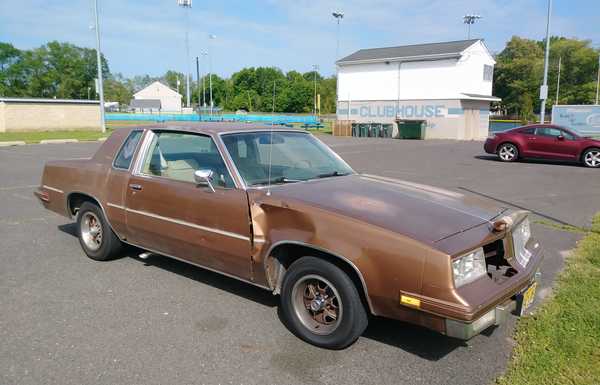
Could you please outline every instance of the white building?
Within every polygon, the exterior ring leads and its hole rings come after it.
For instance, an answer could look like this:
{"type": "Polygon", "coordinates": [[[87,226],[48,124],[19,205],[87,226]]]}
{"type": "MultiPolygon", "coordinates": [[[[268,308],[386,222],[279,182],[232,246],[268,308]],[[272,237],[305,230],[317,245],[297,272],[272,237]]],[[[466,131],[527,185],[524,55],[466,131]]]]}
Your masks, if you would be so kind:
{"type": "MultiPolygon", "coordinates": [[[[182,95],[169,87],[158,81],[155,81],[143,89],[133,95],[135,100],[152,100],[154,104],[158,99],[160,102],[160,112],[181,112],[182,108],[182,95]]],[[[132,105],[140,105],[144,102],[138,102],[136,103],[132,103],[132,105]]],[[[138,107],[133,107],[137,110],[138,110],[138,107]]]]}
{"type": "Polygon", "coordinates": [[[361,50],[337,61],[338,88],[337,119],[364,123],[396,123],[403,120],[422,120],[425,128],[421,138],[481,139],[489,134],[489,102],[501,100],[492,95],[493,72],[495,61],[481,39],[361,50]]]}

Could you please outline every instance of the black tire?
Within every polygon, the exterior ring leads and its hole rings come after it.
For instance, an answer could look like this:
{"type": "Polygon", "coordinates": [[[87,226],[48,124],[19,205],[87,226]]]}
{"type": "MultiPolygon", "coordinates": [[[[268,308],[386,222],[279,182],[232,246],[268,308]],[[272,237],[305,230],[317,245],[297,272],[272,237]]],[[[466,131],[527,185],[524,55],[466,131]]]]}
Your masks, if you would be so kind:
{"type": "Polygon", "coordinates": [[[592,168],[600,168],[600,148],[588,148],[590,149],[586,149],[582,155],[581,160],[584,166],[592,168]]]}
{"type": "Polygon", "coordinates": [[[80,244],[87,256],[92,259],[98,261],[106,261],[114,259],[121,255],[123,244],[113,231],[104,216],[102,211],[98,205],[90,202],[84,202],[81,206],[77,213],[77,232],[80,244]],[[89,230],[89,219],[93,219],[94,224],[97,222],[100,227],[100,240],[96,242],[97,237],[90,241],[89,230]],[[88,244],[92,242],[96,243],[96,247],[92,247],[88,244]]]}
{"type": "Polygon", "coordinates": [[[497,154],[501,161],[506,162],[514,162],[518,160],[520,155],[519,152],[518,147],[512,143],[506,142],[499,145],[497,150],[497,154]]]}
{"type": "MultiPolygon", "coordinates": [[[[282,314],[287,327],[298,337],[309,343],[323,348],[334,349],[342,349],[354,343],[364,331],[368,324],[368,316],[357,289],[348,275],[342,270],[333,264],[322,259],[307,256],[299,259],[290,266],[284,277],[280,299],[282,314]],[[310,284],[311,280],[322,282],[327,281],[334,287],[329,291],[338,295],[326,296],[318,298],[333,298],[339,296],[337,300],[337,307],[340,313],[340,318],[335,320],[335,326],[327,325],[323,327],[334,329],[329,332],[319,329],[320,325],[311,318],[315,313],[305,307],[293,305],[296,297],[301,293],[308,293],[307,289],[302,290],[302,285],[310,284]],[[317,326],[313,328],[306,326],[307,318],[317,326]]],[[[305,294],[301,294],[304,299],[305,294]]]]}

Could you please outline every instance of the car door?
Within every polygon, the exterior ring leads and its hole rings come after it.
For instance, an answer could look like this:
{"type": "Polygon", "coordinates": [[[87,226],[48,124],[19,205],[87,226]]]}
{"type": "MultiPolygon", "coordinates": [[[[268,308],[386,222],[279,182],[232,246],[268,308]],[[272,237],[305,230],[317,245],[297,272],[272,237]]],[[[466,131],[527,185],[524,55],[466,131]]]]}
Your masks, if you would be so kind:
{"type": "Polygon", "coordinates": [[[562,148],[563,140],[559,139],[563,133],[559,128],[548,126],[542,126],[536,128],[535,140],[530,142],[530,147],[532,151],[532,155],[547,158],[557,158],[561,159],[567,157],[564,153],[562,148]]]}
{"type": "Polygon", "coordinates": [[[129,180],[126,200],[127,230],[129,242],[143,248],[187,261],[245,279],[250,279],[251,265],[250,225],[247,195],[245,191],[236,187],[217,147],[211,136],[183,132],[161,131],[150,131],[143,144],[143,153],[140,157],[129,180]],[[207,185],[200,185],[194,181],[194,173],[198,170],[212,170],[215,176],[212,183],[214,190],[207,185]]]}
{"type": "Polygon", "coordinates": [[[565,158],[572,159],[577,159],[579,154],[580,146],[580,141],[581,139],[570,132],[566,130],[561,129],[562,137],[558,137],[557,150],[559,153],[564,155],[565,158]]]}

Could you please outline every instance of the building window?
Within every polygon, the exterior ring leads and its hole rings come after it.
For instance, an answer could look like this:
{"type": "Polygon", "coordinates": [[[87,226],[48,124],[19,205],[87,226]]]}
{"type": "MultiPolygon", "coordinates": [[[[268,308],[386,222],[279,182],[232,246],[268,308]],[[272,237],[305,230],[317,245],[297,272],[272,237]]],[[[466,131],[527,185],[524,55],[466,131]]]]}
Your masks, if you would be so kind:
{"type": "Polygon", "coordinates": [[[483,78],[484,81],[492,81],[493,75],[493,66],[489,65],[484,65],[483,78]]]}

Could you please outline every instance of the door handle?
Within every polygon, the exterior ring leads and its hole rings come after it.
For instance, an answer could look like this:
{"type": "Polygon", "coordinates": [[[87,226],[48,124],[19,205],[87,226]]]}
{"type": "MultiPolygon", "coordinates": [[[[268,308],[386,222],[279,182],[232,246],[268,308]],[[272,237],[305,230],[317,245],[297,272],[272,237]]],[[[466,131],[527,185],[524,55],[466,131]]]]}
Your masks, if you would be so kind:
{"type": "Polygon", "coordinates": [[[129,184],[129,187],[133,190],[140,191],[142,190],[142,186],[138,184],[129,184]]]}

